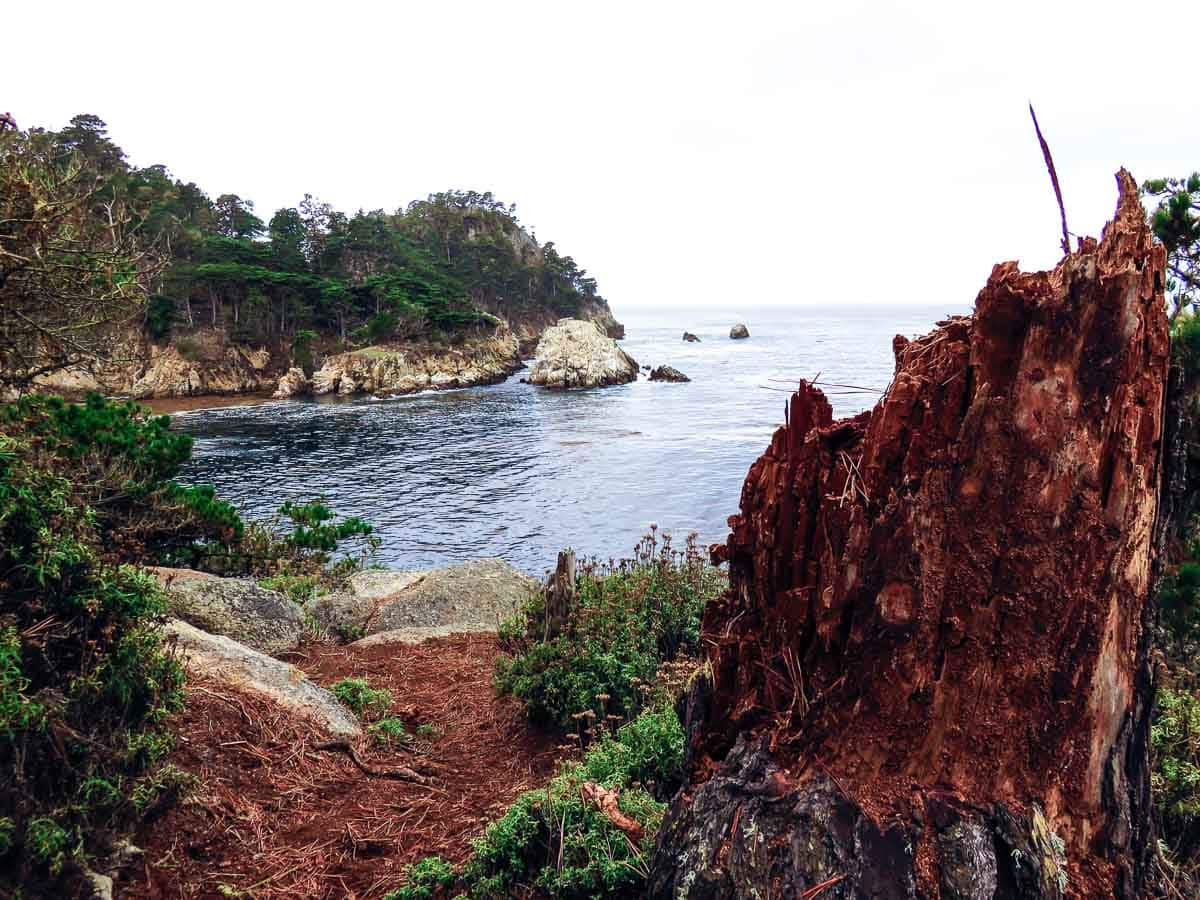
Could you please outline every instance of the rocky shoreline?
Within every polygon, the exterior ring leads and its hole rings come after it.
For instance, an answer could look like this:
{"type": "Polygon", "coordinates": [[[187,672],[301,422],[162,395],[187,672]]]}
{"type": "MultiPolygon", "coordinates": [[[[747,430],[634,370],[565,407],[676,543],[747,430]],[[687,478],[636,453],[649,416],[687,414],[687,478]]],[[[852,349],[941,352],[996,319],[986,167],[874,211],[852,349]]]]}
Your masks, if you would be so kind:
{"type": "MultiPolygon", "coordinates": [[[[175,398],[222,398],[261,395],[263,399],[328,394],[344,396],[375,394],[390,396],[429,390],[453,389],[498,383],[522,368],[524,359],[531,355],[545,332],[559,323],[559,316],[548,310],[536,309],[509,320],[497,318],[493,330],[474,332],[454,341],[423,341],[389,342],[327,355],[307,372],[296,364],[291,347],[248,346],[230,343],[221,331],[200,329],[168,343],[156,343],[139,336],[125,338],[112,360],[98,366],[69,368],[39,377],[34,383],[35,391],[79,399],[92,391],[113,397],[148,401],[175,398]]],[[[591,323],[605,339],[622,339],[625,328],[616,321],[606,304],[590,304],[578,311],[579,320],[591,323]]]]}
{"type": "Polygon", "coordinates": [[[250,578],[227,578],[187,569],[151,568],[166,594],[169,619],[165,627],[192,675],[251,693],[305,718],[334,736],[357,736],[361,730],[355,717],[332,695],[282,659],[310,641],[339,642],[355,648],[391,644],[411,644],[462,633],[492,632],[540,587],[538,581],[497,558],[484,558],[428,570],[398,571],[367,569],[353,575],[337,590],[299,602],[250,578]]]}

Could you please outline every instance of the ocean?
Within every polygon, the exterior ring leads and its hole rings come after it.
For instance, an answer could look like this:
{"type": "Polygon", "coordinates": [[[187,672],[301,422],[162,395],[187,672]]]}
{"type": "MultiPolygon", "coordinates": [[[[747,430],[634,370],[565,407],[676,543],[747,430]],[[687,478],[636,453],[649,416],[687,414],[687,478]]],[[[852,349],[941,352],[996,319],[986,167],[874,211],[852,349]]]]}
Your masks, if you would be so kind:
{"type": "Polygon", "coordinates": [[[673,366],[691,377],[691,383],[638,382],[588,391],[554,392],[520,383],[521,372],[503,384],[386,399],[294,400],[184,412],[172,416],[173,426],[195,437],[194,457],[180,480],[211,483],[250,519],[269,519],[284,501],[324,497],[339,514],[360,516],[374,525],[382,542],[376,561],[393,568],[425,568],[482,556],[501,556],[520,569],[541,576],[563,547],[604,560],[627,556],[652,523],[681,542],[693,531],[703,545],[724,539],[748,469],[781,423],[789,384],[806,377],[871,389],[830,393],[836,417],[851,415],[871,406],[893,377],[892,337],[922,335],[948,314],[969,313],[967,306],[838,306],[775,307],[737,311],[664,309],[616,312],[627,329],[622,345],[640,364],[673,366]],[[750,339],[730,341],[728,331],[737,320],[748,324],[750,339]],[[682,342],[684,329],[699,335],[701,343],[682,342]]]}

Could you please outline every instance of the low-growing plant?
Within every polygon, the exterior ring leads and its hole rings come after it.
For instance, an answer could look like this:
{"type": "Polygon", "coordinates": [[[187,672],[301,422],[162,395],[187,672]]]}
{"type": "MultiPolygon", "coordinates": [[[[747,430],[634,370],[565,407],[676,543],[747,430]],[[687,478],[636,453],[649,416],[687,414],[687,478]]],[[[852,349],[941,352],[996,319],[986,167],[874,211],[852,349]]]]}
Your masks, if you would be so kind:
{"type": "Polygon", "coordinates": [[[1153,756],[1152,783],[1154,796],[1163,827],[1173,851],[1182,858],[1190,858],[1200,846],[1200,695],[1193,692],[1161,688],[1158,694],[1156,715],[1151,730],[1151,744],[1153,756]]]}
{"type": "Polygon", "coordinates": [[[553,898],[620,898],[640,896],[645,889],[654,838],[665,810],[665,800],[681,781],[685,734],[671,704],[660,701],[614,733],[602,735],[581,761],[566,764],[545,788],[526,791],[473,844],[474,856],[456,872],[435,856],[427,869],[411,868],[407,886],[390,895],[399,900],[452,895],[453,888],[476,900],[497,900],[527,893],[530,887],[553,898]],[[586,786],[616,792],[619,812],[635,823],[641,834],[629,835],[591,800],[586,786]]]}
{"type": "MultiPolygon", "coordinates": [[[[391,716],[380,719],[368,726],[368,731],[377,744],[384,747],[391,747],[411,743],[412,737],[407,730],[402,719],[391,716]]],[[[388,700],[390,704],[390,694],[388,700]]]]}
{"type": "Polygon", "coordinates": [[[362,718],[374,718],[383,715],[391,705],[393,698],[389,690],[372,688],[366,678],[344,678],[331,685],[330,690],[338,699],[362,718]]]}
{"type": "Polygon", "coordinates": [[[321,576],[317,574],[300,575],[290,574],[280,574],[259,579],[258,583],[261,587],[282,593],[298,604],[305,604],[327,593],[327,588],[322,582],[321,576]]]}
{"type": "Polygon", "coordinates": [[[540,594],[531,599],[513,619],[503,623],[500,634],[503,649],[510,655],[497,661],[497,689],[521,698],[533,720],[568,727],[577,725],[582,715],[596,722],[628,721],[647,703],[656,673],[663,662],[697,655],[703,606],[725,589],[725,575],[706,563],[691,535],[683,551],[674,550],[669,534],[659,542],[654,531],[640,542],[633,559],[601,565],[593,561],[585,563],[578,579],[578,598],[561,633],[544,641],[545,601],[540,594]]]}
{"type": "Polygon", "coordinates": [[[0,863],[0,894],[13,884],[48,878],[50,895],[66,895],[66,886],[54,882],[92,854],[105,851],[113,836],[132,824],[139,811],[130,792],[161,763],[172,744],[163,720],[182,705],[183,671],[160,635],[165,602],[155,578],[126,561],[189,546],[198,540],[237,532],[231,507],[197,507],[197,495],[168,482],[191,448],[188,439],[167,432],[165,420],[145,416],[137,407],[92,399],[76,407],[51,399],[30,398],[0,407],[0,681],[0,808],[5,812],[4,843],[10,850],[0,863]]]}
{"type": "Polygon", "coordinates": [[[431,856],[405,867],[404,872],[406,883],[404,887],[385,895],[384,900],[432,900],[453,886],[456,879],[455,868],[438,856],[431,856]]]}

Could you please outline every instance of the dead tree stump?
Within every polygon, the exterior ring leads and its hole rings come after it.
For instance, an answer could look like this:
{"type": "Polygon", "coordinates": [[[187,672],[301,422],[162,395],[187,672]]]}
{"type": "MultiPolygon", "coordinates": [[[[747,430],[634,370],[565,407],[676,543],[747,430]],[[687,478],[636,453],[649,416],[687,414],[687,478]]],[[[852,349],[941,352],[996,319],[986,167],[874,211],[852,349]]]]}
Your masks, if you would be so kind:
{"type": "Polygon", "coordinates": [[[1099,241],[1086,239],[1051,272],[1021,273],[1014,262],[995,266],[972,317],[952,317],[924,339],[895,341],[896,376],[875,409],[837,423],[822,392],[802,383],[768,450],[750,469],[728,541],[714,555],[729,561],[731,589],[704,614],[709,677],[697,679],[687,703],[689,782],[673,801],[660,832],[650,880],[652,896],[680,898],[768,897],[879,898],[1139,897],[1145,889],[1154,852],[1147,745],[1153,691],[1147,642],[1169,340],[1163,298],[1165,252],[1152,242],[1133,178],[1121,171],[1119,210],[1099,241]]]}
{"type": "Polygon", "coordinates": [[[569,549],[559,552],[555,571],[550,577],[545,588],[545,619],[543,640],[548,642],[560,634],[569,620],[577,596],[576,575],[576,558],[573,550],[569,549]]]}

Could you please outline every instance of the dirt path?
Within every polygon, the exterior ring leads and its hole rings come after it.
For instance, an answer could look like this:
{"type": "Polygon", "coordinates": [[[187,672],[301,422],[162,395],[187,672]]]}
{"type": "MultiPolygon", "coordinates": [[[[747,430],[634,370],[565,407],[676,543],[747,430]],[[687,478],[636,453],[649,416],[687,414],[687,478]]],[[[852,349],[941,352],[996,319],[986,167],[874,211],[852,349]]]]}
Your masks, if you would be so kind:
{"type": "Polygon", "coordinates": [[[118,881],[118,897],[373,898],[399,886],[403,866],[434,852],[454,862],[467,857],[472,839],[522,791],[546,783],[555,766],[554,740],[527,725],[516,702],[495,697],[491,682],[497,643],[493,634],[464,634],[413,645],[393,644],[354,650],[339,646],[313,645],[286,657],[322,685],[350,676],[367,676],[373,686],[389,688],[395,698],[391,713],[402,716],[411,731],[421,724],[432,725],[438,736],[420,740],[418,753],[380,750],[363,740],[363,758],[375,769],[401,765],[431,772],[429,786],[363,776],[345,755],[314,752],[308,745],[321,738],[310,726],[253,697],[236,694],[220,685],[192,680],[187,708],[177,722],[179,739],[170,761],[204,779],[198,796],[146,826],[134,841],[146,850],[144,873],[118,881]]]}

